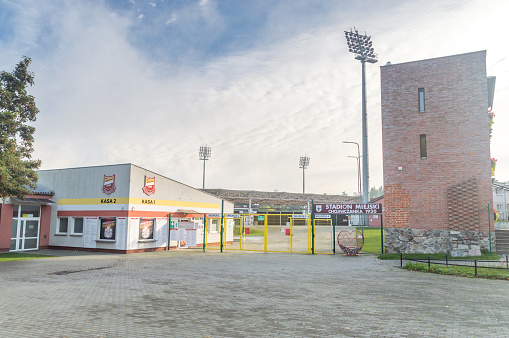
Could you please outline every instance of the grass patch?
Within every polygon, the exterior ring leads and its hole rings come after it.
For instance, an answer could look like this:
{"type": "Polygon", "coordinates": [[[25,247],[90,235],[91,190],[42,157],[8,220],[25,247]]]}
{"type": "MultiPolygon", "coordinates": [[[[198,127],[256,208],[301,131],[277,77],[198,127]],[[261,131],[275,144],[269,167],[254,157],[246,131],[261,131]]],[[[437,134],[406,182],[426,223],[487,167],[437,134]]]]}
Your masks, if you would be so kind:
{"type": "MultiPolygon", "coordinates": [[[[447,275],[452,275],[466,277],[471,278],[475,278],[475,271],[474,267],[460,267],[456,266],[432,265],[428,268],[428,264],[422,263],[408,262],[403,268],[413,271],[419,271],[447,275]]],[[[509,270],[493,269],[482,268],[478,267],[477,270],[477,278],[500,279],[509,279],[509,270]]]]}
{"type": "MultiPolygon", "coordinates": [[[[372,228],[364,227],[364,244],[363,248],[361,252],[380,254],[381,250],[381,232],[380,228],[372,228]]],[[[361,227],[356,227],[357,230],[361,230],[361,227]]]]}
{"type": "MultiPolygon", "coordinates": [[[[249,234],[244,234],[244,236],[262,236],[264,235],[264,231],[262,230],[250,228],[249,230],[249,234]]],[[[235,227],[234,230],[234,236],[240,236],[240,227],[235,227]]]]}
{"type": "Polygon", "coordinates": [[[56,257],[54,256],[42,255],[38,254],[20,253],[0,253],[0,262],[11,261],[20,260],[37,259],[41,258],[56,257]]]}
{"type": "MultiPolygon", "coordinates": [[[[481,256],[454,257],[450,255],[447,256],[449,260],[455,259],[464,260],[491,260],[498,261],[500,258],[496,253],[482,252],[481,256]]],[[[421,254],[413,253],[411,254],[403,254],[403,258],[416,259],[426,259],[430,256],[430,259],[439,260],[444,260],[446,259],[446,253],[425,254],[421,254]]],[[[400,254],[398,253],[396,254],[381,254],[377,257],[382,260],[400,260],[400,254]]]]}

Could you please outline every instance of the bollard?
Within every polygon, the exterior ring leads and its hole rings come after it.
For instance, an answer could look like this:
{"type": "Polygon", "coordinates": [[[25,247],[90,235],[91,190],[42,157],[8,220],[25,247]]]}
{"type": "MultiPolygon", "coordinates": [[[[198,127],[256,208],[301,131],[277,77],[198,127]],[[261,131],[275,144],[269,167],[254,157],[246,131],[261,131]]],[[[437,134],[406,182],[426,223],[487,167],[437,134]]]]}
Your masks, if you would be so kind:
{"type": "Polygon", "coordinates": [[[428,256],[428,269],[431,270],[430,265],[430,256],[428,256]]]}
{"type": "Polygon", "coordinates": [[[475,266],[475,277],[477,277],[477,260],[474,260],[475,266]]]}
{"type": "Polygon", "coordinates": [[[400,265],[402,268],[403,264],[403,255],[404,254],[400,253],[400,265]]]}

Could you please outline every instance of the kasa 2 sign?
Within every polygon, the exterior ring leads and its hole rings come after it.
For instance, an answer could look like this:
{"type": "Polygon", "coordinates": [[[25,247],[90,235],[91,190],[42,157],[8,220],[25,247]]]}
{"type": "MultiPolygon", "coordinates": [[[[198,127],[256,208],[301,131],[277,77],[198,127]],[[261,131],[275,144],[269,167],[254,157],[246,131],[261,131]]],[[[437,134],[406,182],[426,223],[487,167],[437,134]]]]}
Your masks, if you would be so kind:
{"type": "Polygon", "coordinates": [[[314,204],[314,213],[319,214],[382,214],[382,205],[377,203],[357,204],[314,204]]]}

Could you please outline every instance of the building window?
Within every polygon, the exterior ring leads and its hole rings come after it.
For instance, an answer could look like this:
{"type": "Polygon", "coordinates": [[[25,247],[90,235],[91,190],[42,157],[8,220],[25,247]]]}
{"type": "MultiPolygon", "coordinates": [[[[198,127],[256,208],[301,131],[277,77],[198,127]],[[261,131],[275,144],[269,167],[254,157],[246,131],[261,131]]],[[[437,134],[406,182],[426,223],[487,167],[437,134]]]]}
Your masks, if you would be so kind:
{"type": "Polygon", "coordinates": [[[116,228],[116,218],[101,218],[100,227],[100,233],[99,238],[102,240],[115,240],[116,228]]]}
{"type": "Polygon", "coordinates": [[[58,223],[57,234],[67,234],[68,230],[68,219],[67,217],[65,218],[58,218],[58,223]]]}
{"type": "Polygon", "coordinates": [[[426,134],[421,134],[420,137],[420,154],[421,158],[427,158],[427,149],[426,134]]]}
{"type": "Polygon", "coordinates": [[[83,233],[83,218],[81,217],[76,217],[74,218],[73,227],[73,234],[82,235],[83,233]]]}
{"type": "Polygon", "coordinates": [[[209,233],[216,233],[220,231],[220,219],[210,219],[209,229],[209,233]]]}
{"type": "Polygon", "coordinates": [[[419,112],[425,112],[425,95],[424,88],[418,88],[418,96],[419,108],[419,112]]]}
{"type": "Polygon", "coordinates": [[[139,240],[153,240],[154,238],[154,231],[155,219],[153,218],[140,218],[139,229],[139,240]]]}

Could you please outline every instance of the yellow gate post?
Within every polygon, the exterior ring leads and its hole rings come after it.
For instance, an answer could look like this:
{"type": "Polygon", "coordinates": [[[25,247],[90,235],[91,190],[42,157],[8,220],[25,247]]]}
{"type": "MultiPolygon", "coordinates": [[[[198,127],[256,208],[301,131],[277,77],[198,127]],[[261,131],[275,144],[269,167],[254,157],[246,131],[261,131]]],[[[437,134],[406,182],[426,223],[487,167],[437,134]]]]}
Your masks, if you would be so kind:
{"type": "Polygon", "coordinates": [[[267,213],[264,217],[264,252],[267,252],[268,232],[268,225],[267,223],[268,215],[267,213]]]}

